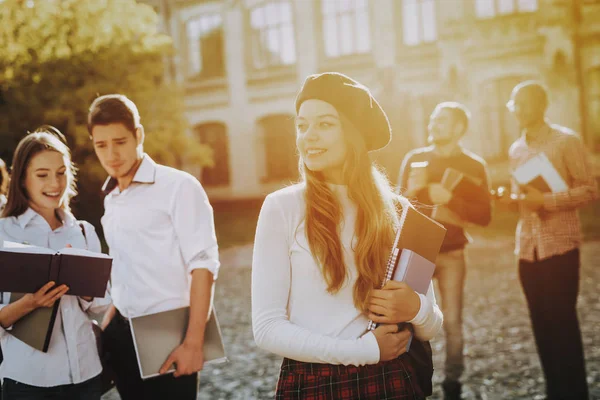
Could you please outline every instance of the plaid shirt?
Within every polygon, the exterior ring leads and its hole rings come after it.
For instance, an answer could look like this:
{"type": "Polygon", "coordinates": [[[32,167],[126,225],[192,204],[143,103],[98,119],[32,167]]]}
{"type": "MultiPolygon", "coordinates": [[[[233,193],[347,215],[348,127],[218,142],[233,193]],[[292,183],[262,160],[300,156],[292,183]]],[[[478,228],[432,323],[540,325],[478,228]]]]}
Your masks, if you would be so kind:
{"type": "MultiPolygon", "coordinates": [[[[521,208],[519,223],[517,227],[515,252],[521,260],[536,261],[535,252],[539,260],[562,254],[579,247],[582,239],[580,222],[577,209],[598,198],[598,186],[594,176],[589,156],[579,136],[567,128],[557,125],[549,125],[545,124],[536,139],[530,139],[524,134],[514,142],[509,151],[510,164],[512,171],[543,151],[569,187],[568,191],[557,193],[544,193],[544,206],[536,212],[521,208]]],[[[513,180],[512,189],[513,193],[519,193],[518,185],[513,180]]]]}

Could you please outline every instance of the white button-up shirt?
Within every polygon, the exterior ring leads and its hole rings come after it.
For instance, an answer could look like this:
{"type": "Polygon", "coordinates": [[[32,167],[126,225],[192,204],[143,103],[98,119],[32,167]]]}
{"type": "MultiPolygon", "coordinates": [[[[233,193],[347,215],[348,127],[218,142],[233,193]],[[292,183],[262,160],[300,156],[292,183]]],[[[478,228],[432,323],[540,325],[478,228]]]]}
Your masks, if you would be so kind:
{"type": "MultiPolygon", "coordinates": [[[[12,379],[19,382],[40,387],[49,387],[61,385],[81,383],[98,375],[102,370],[98,355],[95,338],[92,329],[92,324],[86,312],[100,313],[105,311],[110,303],[110,298],[95,299],[90,303],[76,296],[65,295],[61,299],[47,354],[37,350],[10,335],[10,331],[0,327],[0,341],[5,359],[0,366],[0,377],[12,379]]],[[[101,252],[100,242],[93,226],[86,222],[82,222],[86,233],[85,239],[78,221],[69,213],[61,213],[63,225],[53,231],[45,219],[31,209],[18,217],[0,218],[0,239],[60,250],[68,244],[75,248],[86,248],[91,251],[101,252]]],[[[10,297],[10,293],[2,293],[0,308],[6,306],[10,297]]]]}
{"type": "Polygon", "coordinates": [[[212,209],[205,192],[198,180],[188,173],[157,164],[149,156],[145,155],[129,187],[121,192],[114,179],[110,178],[106,181],[103,189],[105,193],[105,213],[101,221],[113,261],[111,280],[111,295],[114,305],[123,316],[132,317],[190,305],[191,271],[201,268],[208,269],[216,278],[219,266],[217,244],[212,209]]]}

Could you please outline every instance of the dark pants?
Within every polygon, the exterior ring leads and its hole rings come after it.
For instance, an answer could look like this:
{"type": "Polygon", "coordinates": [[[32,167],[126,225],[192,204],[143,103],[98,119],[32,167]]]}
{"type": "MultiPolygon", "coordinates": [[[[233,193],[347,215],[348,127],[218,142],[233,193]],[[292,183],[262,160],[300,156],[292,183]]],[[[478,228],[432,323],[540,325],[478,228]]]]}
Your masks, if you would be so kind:
{"type": "Polygon", "coordinates": [[[101,390],[101,382],[98,376],[87,381],[77,384],[64,385],[52,387],[41,387],[33,386],[18,382],[11,379],[5,378],[3,388],[3,398],[6,400],[100,400],[102,395],[101,390]]]}
{"type": "Polygon", "coordinates": [[[537,347],[546,382],[547,400],[556,400],[575,399],[579,400],[588,399],[588,393],[583,348],[576,306],[579,287],[580,254],[578,249],[560,255],[532,262],[520,260],[519,265],[520,280],[527,300],[534,334],[537,347]]]}
{"type": "Polygon", "coordinates": [[[159,400],[165,399],[196,400],[198,387],[197,374],[190,375],[177,378],[170,374],[144,380],[141,379],[129,323],[117,312],[102,336],[104,349],[108,353],[107,364],[114,372],[116,386],[122,400],[154,399],[159,400]]]}

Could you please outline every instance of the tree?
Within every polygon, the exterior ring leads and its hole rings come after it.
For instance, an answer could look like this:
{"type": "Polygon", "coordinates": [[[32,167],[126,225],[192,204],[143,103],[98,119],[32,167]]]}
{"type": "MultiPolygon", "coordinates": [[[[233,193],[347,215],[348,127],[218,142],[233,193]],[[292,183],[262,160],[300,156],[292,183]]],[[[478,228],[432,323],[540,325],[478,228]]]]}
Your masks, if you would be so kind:
{"type": "Polygon", "coordinates": [[[164,80],[164,57],[172,51],[171,38],[157,32],[158,16],[151,7],[131,0],[5,0],[0,4],[0,115],[0,157],[9,160],[21,136],[42,124],[54,125],[66,134],[75,161],[79,168],[79,195],[74,207],[78,217],[97,223],[102,212],[100,189],[105,174],[94,156],[86,126],[87,110],[94,98],[106,93],[123,93],[133,100],[139,108],[146,134],[145,149],[156,161],[179,168],[212,166],[212,151],[188,135],[181,90],[164,80]]]}

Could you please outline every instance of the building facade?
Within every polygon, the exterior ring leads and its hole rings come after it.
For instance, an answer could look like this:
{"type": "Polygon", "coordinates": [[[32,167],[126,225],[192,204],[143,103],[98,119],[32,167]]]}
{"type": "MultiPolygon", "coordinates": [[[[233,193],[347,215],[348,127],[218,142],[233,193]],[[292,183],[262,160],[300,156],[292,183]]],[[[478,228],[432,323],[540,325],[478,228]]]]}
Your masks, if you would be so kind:
{"type": "Polygon", "coordinates": [[[215,166],[199,172],[199,178],[212,199],[259,197],[298,178],[294,131],[294,97],[305,77],[310,74],[327,71],[339,71],[350,75],[370,88],[390,117],[394,134],[392,144],[374,155],[394,182],[404,153],[412,148],[426,145],[429,114],[439,101],[455,100],[465,103],[472,112],[472,122],[464,141],[465,145],[492,163],[505,161],[509,146],[519,134],[516,123],[505,106],[513,87],[524,79],[537,79],[545,82],[551,93],[550,119],[582,133],[590,151],[600,151],[600,0],[179,0],[148,0],[161,14],[164,29],[173,37],[176,55],[168,61],[170,76],[185,88],[186,114],[194,135],[214,148],[215,166]]]}

